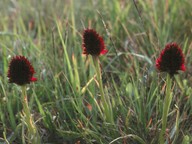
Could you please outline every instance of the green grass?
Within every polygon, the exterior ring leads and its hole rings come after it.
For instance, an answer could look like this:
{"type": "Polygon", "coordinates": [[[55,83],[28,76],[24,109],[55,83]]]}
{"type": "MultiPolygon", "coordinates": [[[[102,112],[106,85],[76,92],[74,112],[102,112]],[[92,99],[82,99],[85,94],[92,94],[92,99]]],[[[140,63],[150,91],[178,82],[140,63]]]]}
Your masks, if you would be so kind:
{"type": "Polygon", "coordinates": [[[192,113],[192,84],[191,71],[192,59],[191,55],[192,43],[192,26],[191,0],[161,0],[157,1],[153,0],[139,0],[135,3],[131,0],[45,0],[25,0],[25,2],[21,0],[16,1],[2,0],[0,3],[0,56],[0,143],[20,144],[26,135],[26,130],[22,128],[21,114],[22,106],[20,101],[21,91],[16,85],[8,83],[7,74],[8,64],[12,56],[17,55],[24,55],[30,60],[35,69],[38,81],[28,86],[29,105],[42,139],[42,143],[51,143],[55,144],[66,143],[72,143],[105,144],[127,144],[156,144],[160,135],[162,113],[163,113],[165,90],[165,81],[166,77],[163,73],[159,74],[154,67],[156,59],[166,43],[174,41],[180,44],[186,57],[186,72],[177,75],[174,80],[173,99],[171,103],[167,125],[168,133],[167,138],[177,144],[188,144],[192,143],[192,127],[191,123],[192,113]],[[114,123],[108,123],[103,118],[103,114],[102,107],[99,101],[100,97],[100,92],[95,77],[96,74],[91,57],[82,56],[82,36],[83,29],[88,27],[94,28],[104,38],[106,47],[109,51],[106,55],[100,57],[103,73],[103,78],[104,92],[113,114],[114,123]],[[90,111],[87,105],[92,105],[92,110],[90,111]]]}

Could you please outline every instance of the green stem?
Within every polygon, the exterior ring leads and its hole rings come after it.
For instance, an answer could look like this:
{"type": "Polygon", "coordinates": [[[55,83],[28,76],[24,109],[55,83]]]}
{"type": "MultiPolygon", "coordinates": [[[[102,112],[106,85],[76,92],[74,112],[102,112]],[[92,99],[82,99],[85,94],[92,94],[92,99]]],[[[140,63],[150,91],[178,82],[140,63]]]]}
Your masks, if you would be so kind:
{"type": "Polygon", "coordinates": [[[23,110],[25,118],[25,121],[27,125],[29,134],[30,142],[33,143],[40,144],[40,138],[38,134],[37,130],[31,115],[28,104],[26,89],[26,86],[22,86],[21,89],[22,87],[22,98],[23,110]]]}
{"type": "Polygon", "coordinates": [[[101,100],[103,104],[103,109],[106,119],[107,122],[113,123],[112,113],[111,113],[106,100],[104,93],[103,84],[102,80],[101,71],[100,67],[99,60],[98,56],[92,56],[96,71],[98,83],[99,83],[99,87],[101,95],[101,100]]]}
{"type": "Polygon", "coordinates": [[[172,99],[172,95],[171,90],[172,80],[169,74],[167,74],[166,85],[166,94],[164,102],[163,114],[162,119],[162,127],[159,139],[159,143],[162,144],[164,144],[164,136],[166,131],[167,119],[168,114],[170,106],[172,99]]]}

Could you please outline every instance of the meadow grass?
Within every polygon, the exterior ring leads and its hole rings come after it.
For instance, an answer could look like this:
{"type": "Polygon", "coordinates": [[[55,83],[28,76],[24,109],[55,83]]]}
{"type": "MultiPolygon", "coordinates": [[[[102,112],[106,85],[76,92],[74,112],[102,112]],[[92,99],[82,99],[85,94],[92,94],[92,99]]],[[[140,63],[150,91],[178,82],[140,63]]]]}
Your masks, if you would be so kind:
{"type": "Polygon", "coordinates": [[[155,68],[155,61],[161,51],[164,47],[166,43],[174,41],[178,43],[182,47],[186,63],[186,71],[175,76],[172,90],[173,96],[168,116],[166,137],[167,139],[166,143],[184,144],[188,144],[192,143],[192,127],[191,123],[192,115],[192,80],[191,76],[192,72],[192,59],[191,55],[192,43],[192,25],[191,0],[161,0],[157,1],[153,0],[138,0],[134,2],[133,0],[56,0],[17,0],[1,0],[0,5],[0,118],[0,143],[20,144],[26,136],[26,129],[23,130],[20,111],[22,110],[21,95],[21,89],[15,85],[8,83],[7,75],[8,65],[11,58],[15,55],[24,55],[30,60],[35,69],[38,81],[27,86],[27,90],[30,108],[43,143],[49,143],[58,144],[62,143],[115,144],[157,144],[161,128],[165,93],[165,83],[166,75],[158,72],[155,68]],[[103,86],[106,100],[113,117],[113,123],[104,120],[103,106],[100,101],[100,93],[93,62],[90,56],[82,55],[82,33],[84,29],[89,27],[96,30],[104,38],[106,47],[109,51],[106,55],[99,57],[103,73],[102,74],[103,86]]]}

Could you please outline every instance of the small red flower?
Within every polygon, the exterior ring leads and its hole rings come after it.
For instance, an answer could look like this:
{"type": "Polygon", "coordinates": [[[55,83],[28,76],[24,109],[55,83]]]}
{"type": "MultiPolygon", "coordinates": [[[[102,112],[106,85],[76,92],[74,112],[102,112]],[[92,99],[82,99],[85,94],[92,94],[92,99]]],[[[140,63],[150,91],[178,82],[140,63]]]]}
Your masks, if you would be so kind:
{"type": "Polygon", "coordinates": [[[29,83],[32,82],[36,81],[37,79],[33,77],[33,75],[35,72],[33,67],[29,61],[23,56],[15,56],[15,58],[14,56],[10,62],[9,66],[8,73],[7,77],[9,78],[9,82],[11,83],[15,83],[19,85],[24,85],[29,83]]]}
{"type": "Polygon", "coordinates": [[[158,59],[157,57],[156,64],[156,68],[161,71],[166,72],[167,72],[172,76],[177,73],[178,70],[185,71],[186,69],[184,63],[185,63],[184,56],[182,52],[182,49],[175,43],[170,43],[165,46],[165,47],[162,51],[159,57],[158,59]]]}
{"type": "Polygon", "coordinates": [[[82,43],[83,49],[83,54],[89,55],[87,54],[89,54],[93,56],[97,56],[106,54],[109,51],[105,49],[104,41],[102,37],[100,36],[99,35],[95,30],[91,29],[86,29],[85,31],[84,29],[83,36],[83,45],[82,43]]]}

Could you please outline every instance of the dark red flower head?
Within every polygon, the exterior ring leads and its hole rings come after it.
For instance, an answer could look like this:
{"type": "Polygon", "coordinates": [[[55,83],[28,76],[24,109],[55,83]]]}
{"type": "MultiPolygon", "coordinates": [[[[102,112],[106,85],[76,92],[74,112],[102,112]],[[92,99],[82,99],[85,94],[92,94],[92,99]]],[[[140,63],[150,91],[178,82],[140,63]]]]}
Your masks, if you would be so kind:
{"type": "Polygon", "coordinates": [[[29,61],[23,56],[15,56],[15,58],[14,56],[10,62],[9,66],[8,73],[9,82],[11,83],[15,83],[19,85],[24,85],[37,80],[37,79],[33,77],[33,75],[35,72],[33,67],[29,61]]]}
{"type": "Polygon", "coordinates": [[[83,54],[89,55],[87,54],[89,54],[93,56],[98,56],[102,54],[105,54],[109,51],[105,49],[104,41],[102,37],[100,36],[99,35],[95,30],[91,29],[86,29],[85,31],[84,29],[83,38],[83,45],[82,43],[83,49],[83,54]]]}
{"type": "Polygon", "coordinates": [[[175,43],[170,43],[165,46],[165,47],[162,51],[159,57],[158,59],[157,57],[156,64],[156,68],[161,71],[167,72],[172,76],[177,73],[178,70],[185,71],[186,68],[185,67],[184,62],[185,64],[184,56],[182,52],[182,49],[175,43]]]}

